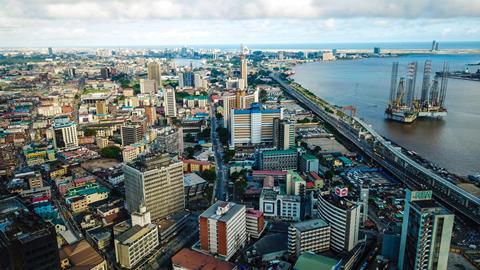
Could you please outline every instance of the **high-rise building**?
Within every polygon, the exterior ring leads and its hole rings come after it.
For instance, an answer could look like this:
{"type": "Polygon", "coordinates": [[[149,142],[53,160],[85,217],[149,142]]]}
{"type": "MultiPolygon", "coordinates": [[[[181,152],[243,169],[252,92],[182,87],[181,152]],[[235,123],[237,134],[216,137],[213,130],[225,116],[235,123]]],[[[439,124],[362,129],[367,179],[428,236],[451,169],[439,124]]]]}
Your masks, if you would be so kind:
{"type": "Polygon", "coordinates": [[[242,88],[239,89],[245,90],[243,89],[248,89],[248,79],[247,64],[247,60],[242,50],[241,54],[240,55],[241,74],[241,79],[243,82],[242,88]]]}
{"type": "Polygon", "coordinates": [[[308,173],[313,172],[318,173],[319,167],[319,159],[316,157],[310,154],[304,154],[300,156],[299,161],[299,171],[301,172],[308,173]]]}
{"type": "Polygon", "coordinates": [[[334,194],[329,194],[325,195],[319,195],[318,198],[317,205],[318,215],[329,224],[331,225],[331,249],[332,249],[338,252],[343,251],[351,251],[356,246],[358,242],[360,222],[360,206],[357,204],[334,194]]]}
{"type": "Polygon", "coordinates": [[[273,146],[280,150],[285,150],[295,146],[295,123],[286,120],[282,120],[278,118],[275,118],[273,124],[273,146]]]}
{"type": "Polygon", "coordinates": [[[271,144],[273,141],[273,119],[278,118],[283,119],[283,109],[262,109],[260,104],[256,103],[253,103],[250,109],[232,109],[230,113],[230,124],[231,140],[230,145],[232,147],[243,144],[262,144],[260,143],[271,144]]]}
{"type": "Polygon", "coordinates": [[[294,195],[284,195],[278,194],[275,190],[266,188],[262,190],[259,201],[260,207],[260,211],[262,211],[266,217],[273,217],[284,220],[293,221],[299,221],[301,218],[301,197],[294,195]]]}
{"type": "Polygon", "coordinates": [[[41,270],[60,269],[60,263],[55,227],[48,222],[44,222],[41,217],[29,210],[18,197],[8,197],[0,199],[0,269],[35,269],[41,270]]]}
{"type": "Polygon", "coordinates": [[[157,137],[154,141],[152,145],[153,149],[160,152],[174,153],[179,154],[183,153],[184,144],[183,143],[183,129],[180,127],[174,128],[176,127],[165,127],[157,130],[157,137]]]}
{"type": "Polygon", "coordinates": [[[78,147],[78,142],[77,125],[75,122],[71,122],[67,117],[62,117],[60,118],[56,118],[52,126],[53,131],[54,135],[54,145],[55,149],[61,149],[73,147],[78,147]]]}
{"type": "Polygon", "coordinates": [[[304,195],[306,185],[306,181],[296,172],[292,170],[289,170],[286,177],[286,194],[289,195],[304,195]]]}
{"type": "Polygon", "coordinates": [[[114,241],[115,247],[116,260],[119,265],[128,269],[134,268],[143,258],[152,253],[159,244],[158,226],[154,224],[148,224],[144,226],[135,225],[116,237],[114,241]]]}
{"type": "Polygon", "coordinates": [[[398,266],[399,270],[428,269],[443,270],[447,268],[454,218],[453,214],[432,200],[432,191],[428,190],[412,191],[407,189],[406,193],[404,213],[400,243],[398,266]]]}
{"type": "Polygon", "coordinates": [[[164,106],[165,116],[170,117],[175,117],[177,116],[176,101],[175,94],[175,90],[172,88],[166,88],[164,94],[164,106]]]}
{"type": "Polygon", "coordinates": [[[107,79],[111,77],[111,72],[110,68],[106,67],[102,67],[100,70],[100,72],[102,79],[106,80],[107,79]]]}
{"type": "Polygon", "coordinates": [[[178,73],[179,81],[179,87],[182,88],[191,88],[195,87],[195,75],[193,72],[189,71],[185,72],[182,72],[178,73]]]}
{"type": "Polygon", "coordinates": [[[298,256],[302,253],[307,252],[313,252],[318,253],[323,252],[329,250],[330,244],[330,225],[322,219],[315,219],[297,223],[293,223],[289,226],[288,233],[288,248],[289,254],[293,255],[298,256]]]}
{"type": "Polygon", "coordinates": [[[50,47],[48,47],[48,55],[51,56],[53,55],[53,49],[50,47]]]}
{"type": "Polygon", "coordinates": [[[157,120],[156,107],[152,106],[146,106],[145,109],[145,113],[147,120],[147,124],[151,126],[156,124],[157,120]]]}
{"type": "Polygon", "coordinates": [[[433,40],[431,48],[431,51],[435,51],[437,47],[437,45],[435,44],[437,44],[436,40],[433,40]]]}
{"type": "Polygon", "coordinates": [[[229,260],[240,248],[244,247],[246,239],[246,211],[245,206],[231,202],[218,201],[199,216],[200,230],[200,249],[207,252],[220,256],[226,260],[229,260]]]}
{"type": "Polygon", "coordinates": [[[379,47],[374,47],[373,53],[377,55],[380,55],[381,53],[381,48],[379,47]]]}
{"type": "Polygon", "coordinates": [[[106,101],[104,100],[99,100],[97,101],[96,102],[96,114],[99,115],[103,115],[108,114],[106,103],[106,101]]]}
{"type": "Polygon", "coordinates": [[[148,80],[152,80],[156,81],[157,87],[161,87],[162,86],[161,81],[161,68],[159,63],[157,62],[151,62],[147,64],[147,66],[148,80]]]}
{"type": "Polygon", "coordinates": [[[144,136],[144,129],[142,125],[138,124],[128,124],[126,125],[121,127],[121,132],[122,146],[125,146],[137,143],[143,140],[144,136]]]}
{"type": "Polygon", "coordinates": [[[248,236],[254,238],[259,238],[260,236],[263,232],[266,226],[266,224],[264,218],[264,214],[260,210],[256,210],[252,208],[247,208],[246,211],[246,231],[248,236]]]}
{"type": "Polygon", "coordinates": [[[158,88],[158,85],[156,80],[144,79],[140,79],[140,93],[145,94],[156,93],[158,88]]]}
{"type": "Polygon", "coordinates": [[[167,153],[162,154],[156,153],[141,156],[132,162],[124,165],[126,206],[128,211],[132,213],[139,210],[141,205],[146,205],[146,210],[151,213],[152,220],[164,218],[184,209],[183,167],[181,162],[178,158],[167,153]]]}
{"type": "Polygon", "coordinates": [[[253,103],[259,103],[259,95],[258,90],[254,90],[253,92],[249,93],[243,90],[238,90],[233,93],[232,92],[226,93],[222,96],[222,101],[224,110],[223,114],[224,122],[224,126],[229,128],[230,122],[230,114],[232,109],[245,109],[250,108],[253,103]]]}

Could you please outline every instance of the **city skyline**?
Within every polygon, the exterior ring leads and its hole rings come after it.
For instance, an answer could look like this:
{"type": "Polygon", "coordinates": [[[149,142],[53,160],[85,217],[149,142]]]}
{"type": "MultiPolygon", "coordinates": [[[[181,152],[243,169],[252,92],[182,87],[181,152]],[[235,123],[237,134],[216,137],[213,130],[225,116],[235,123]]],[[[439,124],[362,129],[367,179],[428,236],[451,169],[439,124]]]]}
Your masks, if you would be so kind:
{"type": "Polygon", "coordinates": [[[168,45],[231,44],[242,42],[249,44],[328,43],[369,42],[430,41],[434,39],[442,41],[478,41],[479,31],[477,27],[480,14],[480,1],[470,1],[458,0],[440,4],[430,0],[414,1],[408,0],[391,3],[387,1],[284,1],[280,3],[269,1],[252,0],[248,1],[204,1],[200,2],[180,1],[78,1],[17,1],[1,0],[0,19],[0,47],[79,46],[145,46],[168,45]]]}

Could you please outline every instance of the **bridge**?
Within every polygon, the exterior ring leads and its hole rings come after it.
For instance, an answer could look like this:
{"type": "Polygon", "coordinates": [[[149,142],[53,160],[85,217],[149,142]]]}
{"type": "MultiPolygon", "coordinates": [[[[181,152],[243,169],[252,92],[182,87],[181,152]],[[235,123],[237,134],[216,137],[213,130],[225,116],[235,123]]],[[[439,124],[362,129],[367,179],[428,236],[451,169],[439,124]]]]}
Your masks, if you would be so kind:
{"type": "Polygon", "coordinates": [[[410,189],[431,189],[436,200],[452,210],[460,213],[472,220],[477,224],[480,224],[480,198],[473,195],[462,189],[453,183],[421,165],[403,153],[401,148],[393,145],[376,132],[372,127],[356,117],[351,117],[347,115],[340,115],[335,113],[336,109],[332,106],[328,104],[322,104],[314,101],[281,79],[277,73],[271,73],[271,78],[280,84],[288,94],[295,98],[316,114],[323,120],[354,145],[360,149],[374,161],[393,174],[410,189]]]}

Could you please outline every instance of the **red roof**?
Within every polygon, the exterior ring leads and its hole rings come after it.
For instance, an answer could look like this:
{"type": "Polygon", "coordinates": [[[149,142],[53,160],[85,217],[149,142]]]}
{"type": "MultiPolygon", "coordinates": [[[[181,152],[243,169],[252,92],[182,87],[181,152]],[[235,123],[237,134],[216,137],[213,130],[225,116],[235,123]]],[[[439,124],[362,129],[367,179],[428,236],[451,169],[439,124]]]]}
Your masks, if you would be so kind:
{"type": "Polygon", "coordinates": [[[289,172],[285,171],[280,171],[274,170],[270,171],[264,170],[253,170],[252,173],[252,175],[285,175],[289,172]]]}
{"type": "Polygon", "coordinates": [[[231,270],[235,268],[235,265],[229,262],[222,261],[211,256],[207,255],[185,248],[184,248],[172,257],[172,264],[180,267],[185,269],[206,270],[231,270]]]}
{"type": "Polygon", "coordinates": [[[321,180],[321,178],[318,174],[314,172],[310,172],[310,175],[316,180],[321,180]]]}
{"type": "Polygon", "coordinates": [[[261,217],[263,214],[263,212],[259,210],[256,210],[252,208],[247,208],[246,210],[246,214],[249,215],[253,215],[257,217],[261,217]]]}
{"type": "Polygon", "coordinates": [[[306,182],[306,187],[309,188],[313,188],[315,186],[314,182],[306,182]]]}

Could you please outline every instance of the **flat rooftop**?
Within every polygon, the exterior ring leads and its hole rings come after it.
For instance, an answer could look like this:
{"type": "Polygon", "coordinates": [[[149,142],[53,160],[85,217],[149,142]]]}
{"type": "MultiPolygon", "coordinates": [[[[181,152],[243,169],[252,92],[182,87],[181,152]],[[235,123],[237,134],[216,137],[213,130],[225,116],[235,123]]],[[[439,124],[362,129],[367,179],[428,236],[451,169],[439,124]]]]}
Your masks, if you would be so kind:
{"type": "Polygon", "coordinates": [[[142,227],[138,225],[136,225],[132,227],[117,237],[116,239],[124,245],[130,245],[134,243],[134,242],[142,237],[156,227],[157,226],[153,224],[149,224],[144,227],[142,227]]]}
{"type": "Polygon", "coordinates": [[[294,227],[301,232],[308,231],[320,228],[328,227],[329,225],[327,222],[322,219],[312,219],[314,220],[310,220],[302,222],[294,223],[290,225],[294,227]]]}
{"type": "Polygon", "coordinates": [[[234,216],[239,212],[241,211],[245,211],[245,206],[231,202],[219,201],[216,202],[216,203],[211,206],[200,215],[202,217],[210,219],[216,219],[216,220],[225,222],[232,218],[234,216]],[[221,214],[217,214],[217,210],[220,208],[226,209],[221,214]]]}
{"type": "Polygon", "coordinates": [[[172,257],[172,264],[180,267],[184,269],[209,270],[230,270],[236,267],[233,263],[228,262],[217,259],[215,257],[211,256],[195,251],[185,248],[184,248],[172,257]]]}

